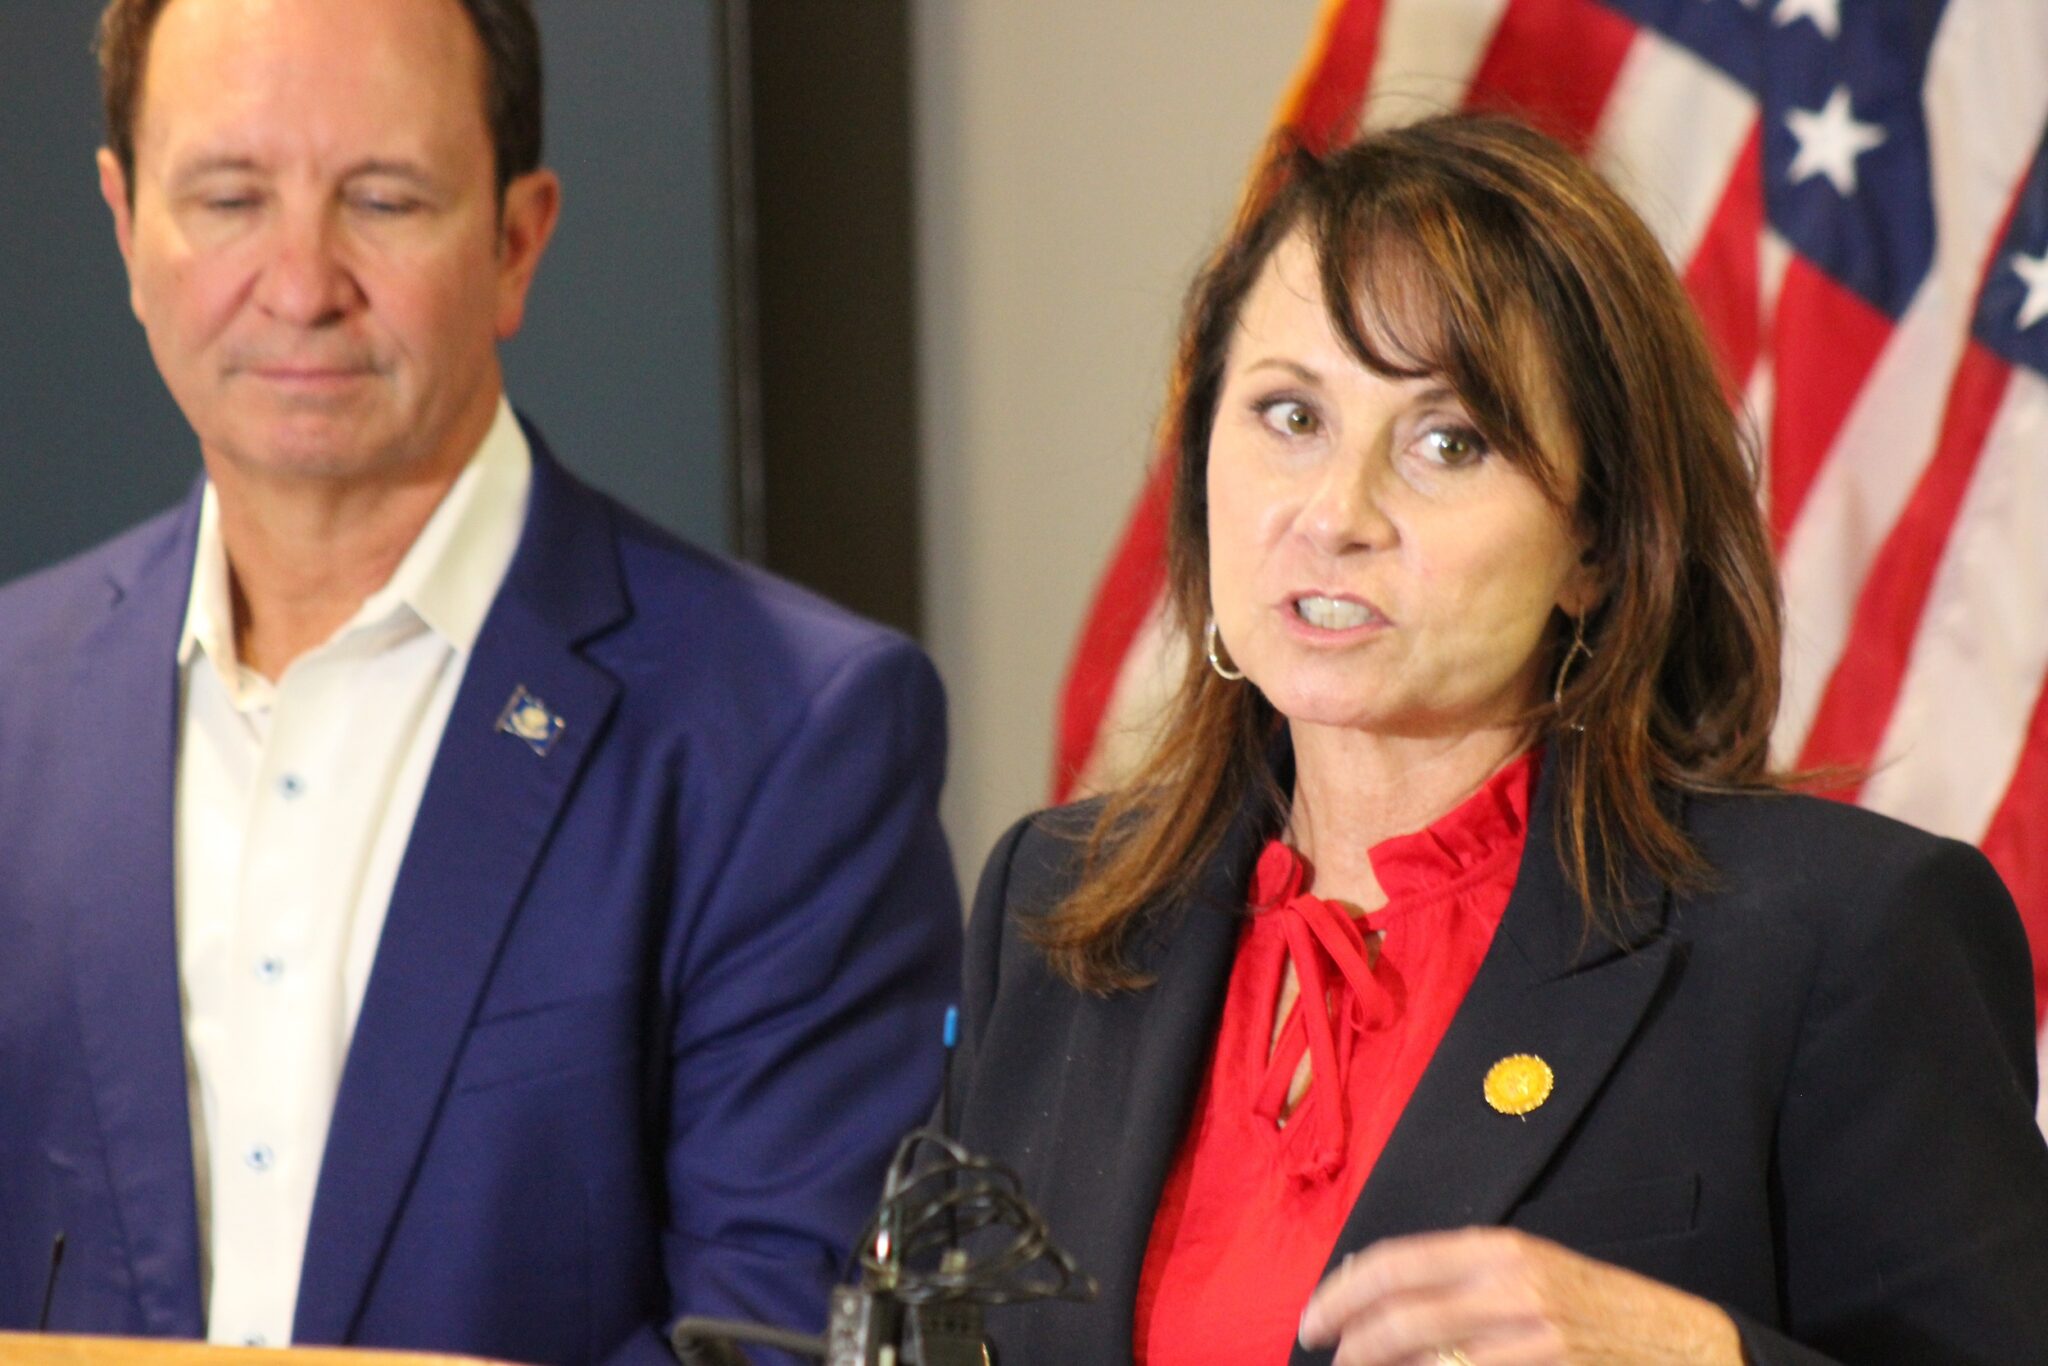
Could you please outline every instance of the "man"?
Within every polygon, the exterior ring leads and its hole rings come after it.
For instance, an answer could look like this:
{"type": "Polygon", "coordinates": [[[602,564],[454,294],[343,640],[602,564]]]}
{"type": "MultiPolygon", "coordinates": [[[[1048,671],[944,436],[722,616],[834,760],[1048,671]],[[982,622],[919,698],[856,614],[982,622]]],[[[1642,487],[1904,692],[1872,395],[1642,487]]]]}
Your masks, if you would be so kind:
{"type": "Polygon", "coordinates": [[[110,137],[98,169],[140,319],[165,382],[198,436],[207,478],[185,505],[0,597],[0,1326],[33,1326],[54,1238],[67,1238],[51,1329],[239,1341],[405,1345],[543,1362],[666,1361],[659,1326],[682,1311],[813,1326],[897,1136],[927,1113],[936,1089],[940,1017],[957,969],[958,905],[934,807],[944,748],[938,683],[914,647],[767,577],[688,549],[572,481],[504,401],[495,344],[515,333],[562,194],[539,160],[539,45],[526,0],[112,0],[101,25],[110,137]]]}

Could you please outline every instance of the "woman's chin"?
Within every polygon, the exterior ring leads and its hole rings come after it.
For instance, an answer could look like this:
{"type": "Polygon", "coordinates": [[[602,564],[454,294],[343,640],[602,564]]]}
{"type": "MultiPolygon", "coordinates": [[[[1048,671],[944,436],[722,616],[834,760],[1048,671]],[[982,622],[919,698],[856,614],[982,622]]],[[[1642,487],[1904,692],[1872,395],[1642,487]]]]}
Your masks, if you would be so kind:
{"type": "Polygon", "coordinates": [[[1297,686],[1265,691],[1266,698],[1291,725],[1378,732],[1400,724],[1409,708],[1390,708],[1377,700],[1360,698],[1355,692],[1340,693],[1297,686]]]}
{"type": "Polygon", "coordinates": [[[1303,693],[1278,697],[1268,692],[1268,699],[1292,728],[1351,732],[1361,735],[1389,739],[1445,741],[1480,732],[1514,727],[1512,717],[1503,715],[1500,708],[1447,708],[1410,699],[1362,700],[1356,696],[1334,697],[1303,693]]]}

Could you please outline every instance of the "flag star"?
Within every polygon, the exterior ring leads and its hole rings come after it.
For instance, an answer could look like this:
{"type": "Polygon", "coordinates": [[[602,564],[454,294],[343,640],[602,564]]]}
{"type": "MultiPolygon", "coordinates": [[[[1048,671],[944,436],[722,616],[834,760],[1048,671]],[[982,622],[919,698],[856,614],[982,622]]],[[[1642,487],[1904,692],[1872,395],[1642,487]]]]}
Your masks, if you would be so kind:
{"type": "Polygon", "coordinates": [[[1772,17],[1775,27],[1786,27],[1803,18],[1810,20],[1822,35],[1831,40],[1838,37],[1840,29],[1840,0],[1778,0],[1772,17]]]}
{"type": "Polygon", "coordinates": [[[2027,292],[2020,309],[2016,325],[2019,330],[2025,330],[2048,316],[2048,248],[2044,248],[2040,256],[2032,258],[2018,253],[2012,259],[2012,268],[2027,285],[2027,292]]]}
{"type": "Polygon", "coordinates": [[[1789,182],[1796,185],[1816,175],[1825,175],[1840,195],[1847,197],[1857,189],[1856,158],[1884,143],[1887,131],[1877,124],[1859,122],[1854,118],[1847,86],[1838,84],[1820,111],[1790,109],[1785,122],[1800,145],[1788,171],[1789,182]]]}

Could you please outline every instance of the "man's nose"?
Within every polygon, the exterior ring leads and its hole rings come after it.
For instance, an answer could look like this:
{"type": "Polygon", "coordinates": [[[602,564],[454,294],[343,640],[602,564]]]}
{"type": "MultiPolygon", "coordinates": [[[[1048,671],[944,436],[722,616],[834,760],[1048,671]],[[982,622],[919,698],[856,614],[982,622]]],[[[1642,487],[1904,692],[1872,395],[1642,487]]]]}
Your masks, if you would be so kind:
{"type": "Polygon", "coordinates": [[[277,319],[300,327],[319,327],[339,320],[360,304],[362,297],[357,281],[338,249],[335,227],[329,215],[309,209],[281,214],[275,226],[271,248],[257,284],[256,300],[263,309],[277,319]]]}

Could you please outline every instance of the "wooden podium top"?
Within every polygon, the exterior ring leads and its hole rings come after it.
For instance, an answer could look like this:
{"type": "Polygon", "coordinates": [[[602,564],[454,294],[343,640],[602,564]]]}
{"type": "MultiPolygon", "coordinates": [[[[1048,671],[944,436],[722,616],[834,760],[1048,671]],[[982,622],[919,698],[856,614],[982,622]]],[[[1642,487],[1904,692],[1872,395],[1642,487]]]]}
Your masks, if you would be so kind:
{"type": "Polygon", "coordinates": [[[288,1350],[214,1346],[198,1343],[133,1339],[12,1334],[0,1333],[0,1361],[9,1366],[300,1366],[453,1366],[511,1366],[478,1358],[350,1348],[294,1348],[288,1350]]]}

